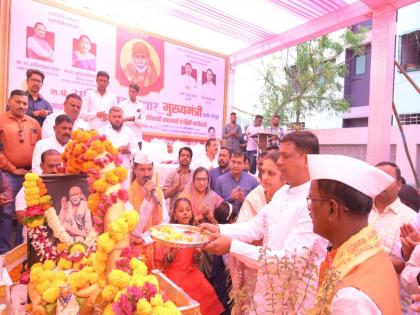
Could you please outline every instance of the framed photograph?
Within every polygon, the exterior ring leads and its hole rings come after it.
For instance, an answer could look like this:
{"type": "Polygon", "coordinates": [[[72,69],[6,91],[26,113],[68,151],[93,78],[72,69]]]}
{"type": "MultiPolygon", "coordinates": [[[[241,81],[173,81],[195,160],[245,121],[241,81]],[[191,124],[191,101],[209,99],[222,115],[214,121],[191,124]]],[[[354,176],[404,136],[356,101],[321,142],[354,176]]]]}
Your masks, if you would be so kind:
{"type": "MultiPolygon", "coordinates": [[[[40,176],[46,186],[48,193],[52,198],[52,203],[61,224],[69,235],[76,241],[84,241],[88,234],[92,226],[92,219],[91,212],[87,205],[87,199],[89,195],[88,184],[86,175],[81,174],[79,175],[46,175],[40,176]]],[[[29,266],[40,260],[35,251],[28,238],[28,261],[29,266]]],[[[53,232],[48,228],[48,236],[53,239],[53,232]]],[[[57,238],[53,242],[58,243],[57,238]]]]}

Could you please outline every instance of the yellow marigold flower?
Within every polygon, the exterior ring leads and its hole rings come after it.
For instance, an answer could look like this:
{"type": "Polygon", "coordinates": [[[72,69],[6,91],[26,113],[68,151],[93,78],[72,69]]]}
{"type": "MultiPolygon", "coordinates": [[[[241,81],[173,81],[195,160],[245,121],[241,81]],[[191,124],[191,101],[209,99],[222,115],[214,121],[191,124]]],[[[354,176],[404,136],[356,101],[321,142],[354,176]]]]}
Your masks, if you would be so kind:
{"type": "Polygon", "coordinates": [[[112,309],[112,304],[108,304],[104,310],[103,315],[115,315],[115,314],[112,309]]]}
{"type": "Polygon", "coordinates": [[[111,154],[117,154],[118,152],[118,151],[114,145],[113,145],[111,141],[107,140],[106,139],[103,143],[107,152],[109,152],[111,154]]]}
{"type": "Polygon", "coordinates": [[[34,228],[39,226],[43,224],[44,222],[44,217],[36,219],[29,221],[28,220],[27,226],[30,228],[34,228]]]}
{"type": "Polygon", "coordinates": [[[114,169],[113,172],[118,178],[120,183],[124,181],[126,178],[128,174],[128,170],[124,167],[120,166],[114,169]]]}
{"type": "Polygon", "coordinates": [[[72,254],[76,253],[77,252],[83,253],[86,252],[86,246],[84,244],[80,243],[76,243],[72,245],[71,245],[69,249],[69,253],[72,254]]]}
{"type": "Polygon", "coordinates": [[[43,281],[45,282],[39,283],[37,284],[35,288],[38,293],[41,294],[45,291],[50,287],[52,286],[52,282],[48,281],[43,281]]]}
{"type": "Polygon", "coordinates": [[[44,270],[53,270],[55,268],[55,264],[53,260],[46,260],[44,263],[44,270]]]}
{"type": "Polygon", "coordinates": [[[34,196],[38,195],[39,197],[39,188],[37,187],[27,187],[29,188],[25,188],[25,196],[36,195],[34,196]]]}
{"type": "Polygon", "coordinates": [[[171,301],[168,301],[164,303],[164,307],[168,310],[172,312],[171,314],[181,314],[181,313],[178,309],[176,305],[171,301]]]}
{"type": "Polygon", "coordinates": [[[147,268],[146,264],[142,261],[136,258],[132,258],[130,261],[130,266],[133,270],[133,274],[139,275],[144,277],[145,276],[147,275],[147,268]]]}
{"type": "Polygon", "coordinates": [[[146,299],[142,298],[140,299],[139,299],[136,306],[137,314],[140,315],[148,315],[152,314],[152,307],[148,301],[146,299]]]}
{"type": "Polygon", "coordinates": [[[25,187],[25,189],[28,188],[33,188],[37,186],[37,185],[36,181],[26,181],[26,179],[23,183],[23,187],[25,187]]]}
{"type": "Polygon", "coordinates": [[[43,268],[38,266],[37,267],[33,267],[31,268],[30,277],[30,281],[34,283],[37,283],[39,280],[40,276],[43,271],[43,268]]]}
{"type": "Polygon", "coordinates": [[[105,152],[105,146],[101,141],[97,140],[93,141],[91,144],[90,150],[91,149],[97,152],[97,154],[101,154],[105,152]]]}
{"type": "Polygon", "coordinates": [[[106,285],[102,292],[102,297],[108,302],[112,302],[114,299],[116,295],[119,291],[120,289],[116,286],[110,285],[106,285]]]}
{"type": "Polygon", "coordinates": [[[153,307],[154,305],[154,307],[163,305],[163,299],[161,294],[157,293],[154,297],[151,298],[150,302],[153,307]]]}
{"type": "Polygon", "coordinates": [[[98,274],[96,272],[92,272],[88,274],[88,279],[90,284],[94,284],[98,282],[98,274]]]}
{"type": "Polygon", "coordinates": [[[78,290],[88,284],[88,279],[85,273],[81,272],[72,272],[74,273],[70,274],[69,279],[70,288],[73,293],[77,292],[78,290]]]}
{"type": "Polygon", "coordinates": [[[71,268],[72,268],[72,262],[66,259],[61,257],[58,262],[58,267],[59,267],[63,270],[67,270],[71,268]]]}
{"type": "Polygon", "coordinates": [[[105,272],[106,267],[104,263],[97,261],[96,260],[93,264],[93,269],[94,269],[96,273],[101,274],[104,272],[105,272]]]}
{"type": "Polygon", "coordinates": [[[55,275],[54,271],[49,270],[45,270],[40,274],[39,278],[39,282],[41,282],[41,283],[45,281],[53,280],[55,276],[55,275]]]}
{"type": "Polygon", "coordinates": [[[114,185],[118,183],[119,181],[119,179],[117,175],[115,175],[113,171],[109,171],[105,173],[105,177],[106,181],[112,185],[114,185]]]}
{"type": "Polygon", "coordinates": [[[98,245],[98,249],[95,255],[95,260],[100,262],[104,262],[103,263],[107,261],[108,255],[105,251],[103,251],[98,245]]]}
{"type": "Polygon", "coordinates": [[[63,281],[67,279],[67,276],[65,272],[63,271],[57,271],[55,274],[55,280],[63,280],[63,281]]]}
{"type": "Polygon", "coordinates": [[[28,172],[30,173],[26,173],[24,177],[25,181],[32,181],[36,182],[36,181],[39,177],[36,173],[28,172]]]}
{"type": "Polygon", "coordinates": [[[53,287],[46,289],[42,294],[42,299],[49,304],[51,304],[55,303],[59,295],[60,289],[57,287],[53,287]]]}
{"type": "Polygon", "coordinates": [[[143,276],[139,274],[133,274],[133,275],[130,280],[130,285],[135,286],[142,287],[144,284],[146,280],[147,279],[143,276]]]}
{"type": "Polygon", "coordinates": [[[121,241],[128,232],[128,225],[123,218],[119,218],[110,225],[110,231],[109,233],[111,238],[116,241],[121,241]]]}
{"type": "Polygon", "coordinates": [[[177,309],[175,310],[169,309],[163,305],[152,308],[154,309],[153,310],[153,315],[181,315],[181,311],[180,313],[177,309]]]}
{"type": "Polygon", "coordinates": [[[99,179],[95,181],[92,186],[94,190],[100,193],[104,193],[107,190],[108,186],[107,182],[106,181],[102,179],[99,179]]]}
{"type": "Polygon", "coordinates": [[[108,276],[108,280],[109,284],[116,286],[120,288],[124,288],[124,287],[128,286],[128,285],[130,281],[130,275],[122,270],[115,269],[111,271],[108,276]]]}
{"type": "MultiPolygon", "coordinates": [[[[107,254],[111,252],[115,247],[115,242],[111,237],[110,233],[107,232],[100,235],[97,240],[97,247],[107,254]]],[[[97,255],[97,259],[99,259],[98,256],[98,252],[97,255]]]]}
{"type": "Polygon", "coordinates": [[[122,213],[122,218],[124,219],[128,226],[128,231],[130,231],[130,232],[134,230],[140,218],[138,212],[135,210],[130,210],[122,213]]]}

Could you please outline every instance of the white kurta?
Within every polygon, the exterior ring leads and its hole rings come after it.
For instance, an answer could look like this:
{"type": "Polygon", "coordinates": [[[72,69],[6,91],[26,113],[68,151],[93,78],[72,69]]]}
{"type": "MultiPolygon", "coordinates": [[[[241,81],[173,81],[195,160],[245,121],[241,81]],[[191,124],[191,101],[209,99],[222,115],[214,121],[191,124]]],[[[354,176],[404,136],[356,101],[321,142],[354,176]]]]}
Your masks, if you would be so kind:
{"type": "Polygon", "coordinates": [[[146,112],[145,106],[137,99],[136,102],[132,102],[129,98],[119,103],[118,105],[123,111],[125,117],[135,117],[135,120],[132,122],[125,122],[125,125],[129,127],[135,134],[137,138],[138,142],[140,142],[143,140],[142,135],[142,129],[145,124],[145,120],[146,112]]]}
{"type": "MultiPolygon", "coordinates": [[[[264,238],[264,247],[271,249],[271,254],[279,257],[295,252],[299,253],[303,248],[312,248],[316,245],[316,250],[319,256],[316,262],[318,266],[324,259],[328,242],[313,232],[313,224],[307,208],[307,203],[306,198],[309,192],[310,182],[291,188],[287,185],[278,190],[273,197],[272,201],[268,204],[250,221],[234,224],[220,225],[220,234],[232,237],[233,239],[230,250],[230,254],[238,259],[251,268],[259,268],[256,287],[254,295],[254,300],[257,306],[258,314],[263,314],[265,310],[265,299],[264,295],[266,290],[265,277],[261,268],[262,264],[259,260],[261,247],[248,244],[248,243],[264,238]]],[[[312,304],[314,297],[308,298],[308,305],[312,304]]]]}
{"type": "Polygon", "coordinates": [[[212,162],[206,153],[204,156],[198,158],[193,162],[191,167],[192,169],[196,169],[199,167],[203,167],[207,169],[208,170],[219,167],[218,166],[218,156],[216,155],[212,162]]]}
{"type": "Polygon", "coordinates": [[[82,110],[79,116],[88,123],[92,129],[97,129],[107,124],[107,121],[103,121],[96,116],[98,112],[104,112],[108,114],[110,108],[117,105],[117,100],[114,94],[107,91],[103,96],[96,90],[89,90],[83,99],[83,103],[82,110]]]}
{"type": "MultiPolygon", "coordinates": [[[[131,169],[131,164],[133,158],[139,150],[137,140],[135,135],[133,131],[127,126],[123,125],[119,132],[117,131],[109,124],[99,129],[99,133],[105,135],[113,144],[117,149],[122,146],[128,145],[130,149],[130,154],[125,154],[119,153],[119,156],[122,161],[122,165],[129,170],[131,169]]],[[[122,184],[123,188],[128,188],[129,184],[129,177],[127,176],[126,180],[122,184]]]]}
{"type": "MultiPolygon", "coordinates": [[[[65,113],[64,111],[58,110],[60,111],[55,111],[51,114],[47,116],[47,117],[44,121],[42,128],[42,138],[46,138],[54,136],[55,134],[53,127],[54,127],[56,117],[65,113]]],[[[87,130],[91,129],[90,128],[89,124],[80,118],[77,118],[73,125],[73,130],[80,129],[87,130]]]]}
{"type": "Polygon", "coordinates": [[[417,277],[420,272],[420,245],[417,245],[412,253],[410,258],[400,276],[401,290],[404,290],[409,297],[413,294],[420,294],[419,285],[417,279],[417,277]]]}
{"type": "Polygon", "coordinates": [[[358,289],[351,287],[347,287],[339,290],[336,294],[331,304],[330,310],[332,315],[382,315],[382,313],[378,307],[369,296],[362,291],[358,289]]]}
{"type": "Polygon", "coordinates": [[[39,175],[43,174],[42,173],[42,170],[40,166],[42,153],[48,150],[53,149],[59,152],[59,153],[63,153],[65,148],[65,144],[64,146],[59,143],[54,134],[54,136],[47,138],[39,140],[36,144],[34,150],[32,158],[32,171],[39,175]]]}

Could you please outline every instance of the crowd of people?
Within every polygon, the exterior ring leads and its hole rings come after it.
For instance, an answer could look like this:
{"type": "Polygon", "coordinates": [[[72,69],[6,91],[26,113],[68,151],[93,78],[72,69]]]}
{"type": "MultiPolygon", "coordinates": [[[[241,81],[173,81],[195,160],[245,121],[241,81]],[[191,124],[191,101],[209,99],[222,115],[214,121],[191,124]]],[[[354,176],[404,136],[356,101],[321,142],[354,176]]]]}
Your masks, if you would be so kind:
{"type": "MultiPolygon", "coordinates": [[[[186,145],[179,149],[175,167],[166,176],[163,187],[159,187],[153,179],[157,163],[144,148],[141,130],[145,123],[145,109],[137,97],[141,88],[135,83],[129,85],[128,98],[118,104],[115,95],[108,91],[109,75],[103,71],[97,72],[97,89],[88,91],[83,99],[77,94],[66,95],[62,110],[53,110],[49,102],[40,93],[45,76],[40,70],[30,69],[27,73],[27,90],[12,90],[5,113],[0,114],[0,208],[0,253],[4,254],[23,241],[22,224],[26,203],[22,186],[24,175],[31,171],[43,175],[59,173],[63,171],[60,156],[75,129],[96,129],[110,140],[118,150],[123,165],[133,174],[122,186],[127,189],[131,206],[140,213],[140,221],[130,236],[130,244],[141,253],[150,268],[158,268],[200,304],[201,314],[231,314],[233,307],[236,314],[264,314],[269,311],[266,299],[271,287],[260,255],[269,248],[268,256],[280,258],[295,253],[304,255],[307,248],[316,251],[315,266],[322,268],[314,284],[319,295],[328,284],[322,269],[334,267],[339,271],[340,283],[326,299],[331,314],[407,314],[420,309],[413,301],[412,295],[420,292],[420,235],[419,196],[417,190],[406,184],[398,165],[387,160],[373,166],[349,157],[320,154],[318,138],[310,131],[293,131],[286,134],[280,126],[280,116],[273,115],[269,128],[263,128],[263,117],[256,114],[255,121],[243,132],[233,112],[218,141],[213,132],[203,145],[204,155],[194,158],[192,148],[186,145]],[[149,228],[166,222],[197,225],[211,234],[211,241],[201,250],[165,248],[152,241],[149,228]],[[269,133],[267,150],[261,150],[255,134],[269,133]],[[247,293],[239,300],[230,298],[240,291],[247,293]]],[[[83,240],[92,225],[84,194],[79,187],[71,187],[66,198],[61,201],[60,221],[75,241],[83,240]]],[[[279,299],[269,306],[278,311],[285,307],[279,299]]],[[[316,304],[315,295],[309,295],[304,304],[316,304]]]]}

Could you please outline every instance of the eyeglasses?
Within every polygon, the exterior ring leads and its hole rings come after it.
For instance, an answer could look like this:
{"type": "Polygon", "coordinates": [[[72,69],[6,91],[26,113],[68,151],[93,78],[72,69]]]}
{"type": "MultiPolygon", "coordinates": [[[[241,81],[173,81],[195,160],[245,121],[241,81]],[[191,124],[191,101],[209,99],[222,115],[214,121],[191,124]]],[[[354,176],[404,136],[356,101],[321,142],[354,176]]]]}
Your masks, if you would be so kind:
{"type": "Polygon", "coordinates": [[[30,81],[41,84],[44,82],[42,80],[33,78],[29,78],[29,82],[30,81]]]}
{"type": "Polygon", "coordinates": [[[327,201],[331,198],[313,198],[309,196],[306,197],[307,203],[307,205],[311,205],[313,201],[314,202],[320,202],[327,201]]]}

